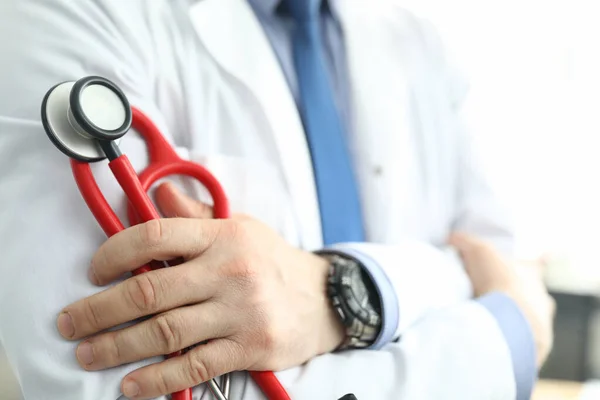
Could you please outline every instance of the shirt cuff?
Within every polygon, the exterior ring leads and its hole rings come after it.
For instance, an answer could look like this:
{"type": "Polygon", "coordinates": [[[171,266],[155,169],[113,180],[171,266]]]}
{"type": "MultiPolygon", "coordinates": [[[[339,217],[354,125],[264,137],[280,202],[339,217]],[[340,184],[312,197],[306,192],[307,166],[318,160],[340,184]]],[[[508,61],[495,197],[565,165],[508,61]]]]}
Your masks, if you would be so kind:
{"type": "Polygon", "coordinates": [[[499,292],[493,292],[481,297],[477,301],[486,308],[495,318],[502,332],[510,350],[515,380],[517,396],[517,400],[526,400],[530,399],[537,374],[534,337],[529,324],[521,311],[517,305],[511,298],[504,294],[499,292]]]}
{"type": "Polygon", "coordinates": [[[360,262],[373,282],[379,296],[381,307],[381,316],[382,324],[380,332],[374,343],[367,348],[377,350],[393,340],[399,321],[399,306],[397,297],[392,283],[380,265],[371,257],[363,252],[351,247],[350,243],[341,245],[333,245],[326,248],[326,250],[333,250],[339,253],[353,258],[360,262]]]}

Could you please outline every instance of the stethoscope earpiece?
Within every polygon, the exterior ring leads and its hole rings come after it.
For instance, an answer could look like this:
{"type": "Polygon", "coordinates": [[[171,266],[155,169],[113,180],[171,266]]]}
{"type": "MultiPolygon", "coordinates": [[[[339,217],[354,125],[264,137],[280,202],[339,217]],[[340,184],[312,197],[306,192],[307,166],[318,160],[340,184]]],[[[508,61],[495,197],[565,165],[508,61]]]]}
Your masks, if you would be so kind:
{"type": "Polygon", "coordinates": [[[132,114],[130,105],[125,95],[115,84],[104,78],[94,76],[90,76],[74,82],[66,82],[56,85],[47,92],[42,103],[41,115],[44,128],[49,138],[58,149],[66,155],[79,161],[90,162],[100,161],[108,157],[112,159],[120,154],[114,152],[117,148],[112,143],[117,141],[128,132],[132,123],[132,114]]]}

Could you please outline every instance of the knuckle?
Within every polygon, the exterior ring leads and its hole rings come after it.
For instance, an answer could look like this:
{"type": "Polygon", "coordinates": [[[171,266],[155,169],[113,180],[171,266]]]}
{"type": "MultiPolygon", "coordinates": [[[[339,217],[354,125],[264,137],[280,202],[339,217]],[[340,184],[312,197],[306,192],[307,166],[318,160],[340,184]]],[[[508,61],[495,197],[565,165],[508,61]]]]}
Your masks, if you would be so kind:
{"type": "Polygon", "coordinates": [[[273,322],[274,319],[269,316],[266,312],[259,310],[257,306],[252,315],[252,324],[253,338],[251,339],[256,345],[260,349],[267,354],[271,354],[277,346],[278,338],[277,328],[275,326],[273,322]]]}
{"type": "Polygon", "coordinates": [[[88,323],[92,329],[96,331],[102,329],[103,329],[102,322],[101,314],[97,307],[97,305],[91,298],[87,298],[83,300],[85,310],[85,313],[88,323]]]}
{"type": "Polygon", "coordinates": [[[277,347],[278,337],[277,332],[275,329],[271,328],[272,329],[264,329],[264,331],[262,335],[262,346],[267,353],[269,354],[273,352],[274,352],[277,347]]]}
{"type": "Polygon", "coordinates": [[[142,274],[129,280],[130,284],[127,285],[130,299],[133,305],[139,310],[144,311],[148,311],[156,309],[157,305],[157,286],[149,274],[142,274]]]}
{"type": "Polygon", "coordinates": [[[247,281],[253,281],[256,276],[258,272],[254,262],[252,262],[249,258],[243,257],[239,257],[226,264],[225,268],[226,270],[226,275],[231,278],[240,279],[247,281]]]}
{"type": "Polygon", "coordinates": [[[151,220],[141,225],[139,229],[140,241],[143,246],[150,247],[155,247],[161,244],[164,240],[168,230],[166,229],[165,225],[161,219],[154,219],[156,220],[151,220]]]}
{"type": "Polygon", "coordinates": [[[160,348],[165,353],[171,353],[180,350],[182,346],[182,342],[179,330],[177,328],[177,324],[173,317],[166,315],[160,315],[155,320],[155,334],[158,339],[160,348]]]}
{"type": "Polygon", "coordinates": [[[167,394],[171,392],[169,383],[168,382],[166,376],[161,369],[158,369],[156,373],[156,377],[154,381],[156,382],[157,387],[158,391],[162,394],[167,394]]]}
{"type": "Polygon", "coordinates": [[[250,221],[243,219],[230,219],[224,224],[223,224],[221,233],[225,234],[229,238],[239,243],[248,243],[251,239],[252,236],[250,232],[250,221]]]}
{"type": "Polygon", "coordinates": [[[258,266],[259,263],[248,258],[238,258],[223,264],[220,268],[219,275],[228,285],[236,290],[236,293],[243,293],[246,297],[247,305],[261,305],[264,301],[266,286],[260,276],[260,270],[258,266]]]}
{"type": "Polygon", "coordinates": [[[122,334],[118,335],[115,334],[113,342],[113,349],[114,365],[119,365],[123,362],[129,361],[124,359],[124,354],[123,349],[125,348],[122,334]]]}
{"type": "Polygon", "coordinates": [[[106,267],[113,265],[114,263],[111,256],[114,253],[108,250],[107,249],[106,242],[98,250],[91,262],[91,267],[95,273],[96,277],[100,279],[103,271],[105,271],[106,267]]]}
{"type": "Polygon", "coordinates": [[[127,347],[123,331],[107,333],[102,340],[103,344],[99,347],[103,350],[98,352],[98,356],[106,358],[104,360],[108,367],[116,366],[128,361],[125,357],[123,350],[127,347]]]}
{"type": "Polygon", "coordinates": [[[202,382],[210,381],[215,375],[211,370],[208,364],[195,352],[191,352],[188,358],[188,372],[190,380],[196,385],[202,382]]]}

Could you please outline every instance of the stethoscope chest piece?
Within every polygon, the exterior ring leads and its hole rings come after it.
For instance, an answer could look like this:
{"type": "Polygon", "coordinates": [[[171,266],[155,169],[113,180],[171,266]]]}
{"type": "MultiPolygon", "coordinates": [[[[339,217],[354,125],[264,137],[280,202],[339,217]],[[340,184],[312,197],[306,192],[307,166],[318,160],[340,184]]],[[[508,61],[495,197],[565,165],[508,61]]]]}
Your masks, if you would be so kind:
{"type": "Polygon", "coordinates": [[[90,162],[100,161],[107,157],[100,142],[118,141],[131,127],[132,117],[130,106],[128,100],[118,87],[106,79],[97,77],[88,77],[75,82],[65,82],[57,85],[50,89],[43,100],[41,113],[43,126],[48,136],[55,146],[66,155],[79,161],[90,162]]]}

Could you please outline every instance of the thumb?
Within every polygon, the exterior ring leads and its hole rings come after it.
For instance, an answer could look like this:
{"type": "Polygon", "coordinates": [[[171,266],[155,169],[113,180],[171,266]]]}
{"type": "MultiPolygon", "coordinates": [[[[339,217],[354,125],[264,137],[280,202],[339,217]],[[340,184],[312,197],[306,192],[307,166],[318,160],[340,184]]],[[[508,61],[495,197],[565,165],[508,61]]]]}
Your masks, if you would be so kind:
{"type": "Polygon", "coordinates": [[[162,214],[169,218],[175,217],[192,218],[213,218],[213,212],[212,207],[200,201],[194,199],[182,193],[174,184],[168,182],[160,185],[155,192],[155,197],[156,203],[162,214]]]}

